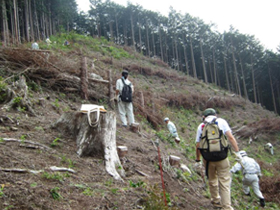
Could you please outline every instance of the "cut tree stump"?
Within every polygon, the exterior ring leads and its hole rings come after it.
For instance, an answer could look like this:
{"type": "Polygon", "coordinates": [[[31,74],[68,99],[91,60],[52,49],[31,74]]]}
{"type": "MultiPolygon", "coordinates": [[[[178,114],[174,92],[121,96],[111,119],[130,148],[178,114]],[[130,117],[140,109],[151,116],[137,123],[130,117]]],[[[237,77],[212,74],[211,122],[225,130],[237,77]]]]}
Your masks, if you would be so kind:
{"type": "Polygon", "coordinates": [[[180,157],[174,156],[175,155],[170,155],[169,158],[169,162],[171,166],[179,166],[180,164],[180,157]]]}
{"type": "Polygon", "coordinates": [[[139,123],[132,123],[130,128],[131,130],[132,131],[136,133],[138,133],[140,131],[140,127],[139,123]]]}
{"type": "MultiPolygon", "coordinates": [[[[51,126],[57,129],[61,132],[73,135],[76,139],[77,149],[77,153],[80,157],[85,156],[90,156],[101,157],[105,159],[105,165],[106,171],[116,179],[118,180],[122,180],[121,176],[124,177],[125,173],[122,166],[117,152],[116,141],[116,116],[114,112],[101,113],[99,118],[99,122],[97,126],[93,127],[89,125],[88,115],[81,112],[66,112],[51,126]]],[[[92,121],[96,121],[95,117],[95,112],[92,112],[90,116],[92,121]]]]}

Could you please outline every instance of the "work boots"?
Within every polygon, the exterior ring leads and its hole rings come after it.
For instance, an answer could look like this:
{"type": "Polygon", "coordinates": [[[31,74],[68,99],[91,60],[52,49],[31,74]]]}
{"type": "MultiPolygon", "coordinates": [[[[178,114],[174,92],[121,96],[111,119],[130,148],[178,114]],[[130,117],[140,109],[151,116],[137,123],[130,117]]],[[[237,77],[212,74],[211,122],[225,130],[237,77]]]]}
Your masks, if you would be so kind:
{"type": "Polygon", "coordinates": [[[260,205],[261,207],[265,207],[265,200],[264,199],[260,199],[260,205]]]}

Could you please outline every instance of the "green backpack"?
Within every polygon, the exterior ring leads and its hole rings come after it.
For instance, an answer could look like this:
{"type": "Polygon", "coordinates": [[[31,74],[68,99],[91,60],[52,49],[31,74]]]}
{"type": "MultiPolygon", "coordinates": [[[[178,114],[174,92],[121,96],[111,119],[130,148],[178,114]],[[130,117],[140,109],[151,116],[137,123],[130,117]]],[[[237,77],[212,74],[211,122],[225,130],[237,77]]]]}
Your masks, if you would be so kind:
{"type": "Polygon", "coordinates": [[[219,161],[225,159],[226,157],[227,159],[229,146],[228,141],[222,130],[219,129],[218,124],[216,121],[217,117],[210,122],[206,123],[205,122],[202,132],[199,148],[201,154],[206,161],[219,161]]]}

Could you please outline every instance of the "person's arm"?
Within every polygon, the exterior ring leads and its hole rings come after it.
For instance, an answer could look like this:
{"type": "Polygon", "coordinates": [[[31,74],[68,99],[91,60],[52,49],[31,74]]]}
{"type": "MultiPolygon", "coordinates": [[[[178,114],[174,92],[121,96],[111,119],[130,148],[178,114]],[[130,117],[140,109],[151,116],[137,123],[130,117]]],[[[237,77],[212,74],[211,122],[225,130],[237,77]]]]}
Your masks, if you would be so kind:
{"type": "Polygon", "coordinates": [[[227,132],[225,133],[228,139],[229,140],[232,147],[235,152],[238,152],[239,150],[239,148],[236,140],[232,134],[230,130],[227,130],[229,131],[225,131],[227,132]]]}
{"type": "Polygon", "coordinates": [[[197,129],[196,138],[196,162],[200,162],[201,158],[200,160],[201,156],[201,153],[199,149],[200,143],[199,144],[202,130],[201,128],[202,124],[200,124],[197,129]]]}
{"type": "Polygon", "coordinates": [[[240,163],[236,163],[230,170],[231,173],[235,173],[240,170],[242,169],[242,167],[240,163]]]}
{"type": "Polygon", "coordinates": [[[200,162],[200,158],[201,154],[199,148],[198,150],[199,146],[199,142],[197,142],[196,145],[196,162],[200,162]]]}
{"type": "Polygon", "coordinates": [[[117,80],[116,85],[116,96],[117,98],[120,92],[120,85],[119,80],[117,80]]]}

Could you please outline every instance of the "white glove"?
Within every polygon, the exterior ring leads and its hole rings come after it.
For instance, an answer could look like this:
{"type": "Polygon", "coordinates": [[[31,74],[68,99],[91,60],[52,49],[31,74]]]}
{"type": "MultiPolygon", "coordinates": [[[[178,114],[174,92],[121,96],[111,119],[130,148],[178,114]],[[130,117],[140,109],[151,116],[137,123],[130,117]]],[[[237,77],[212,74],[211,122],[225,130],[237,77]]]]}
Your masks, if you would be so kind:
{"type": "Polygon", "coordinates": [[[241,157],[240,152],[235,152],[234,155],[235,153],[235,158],[237,162],[241,162],[242,160],[242,155],[241,157]]]}

